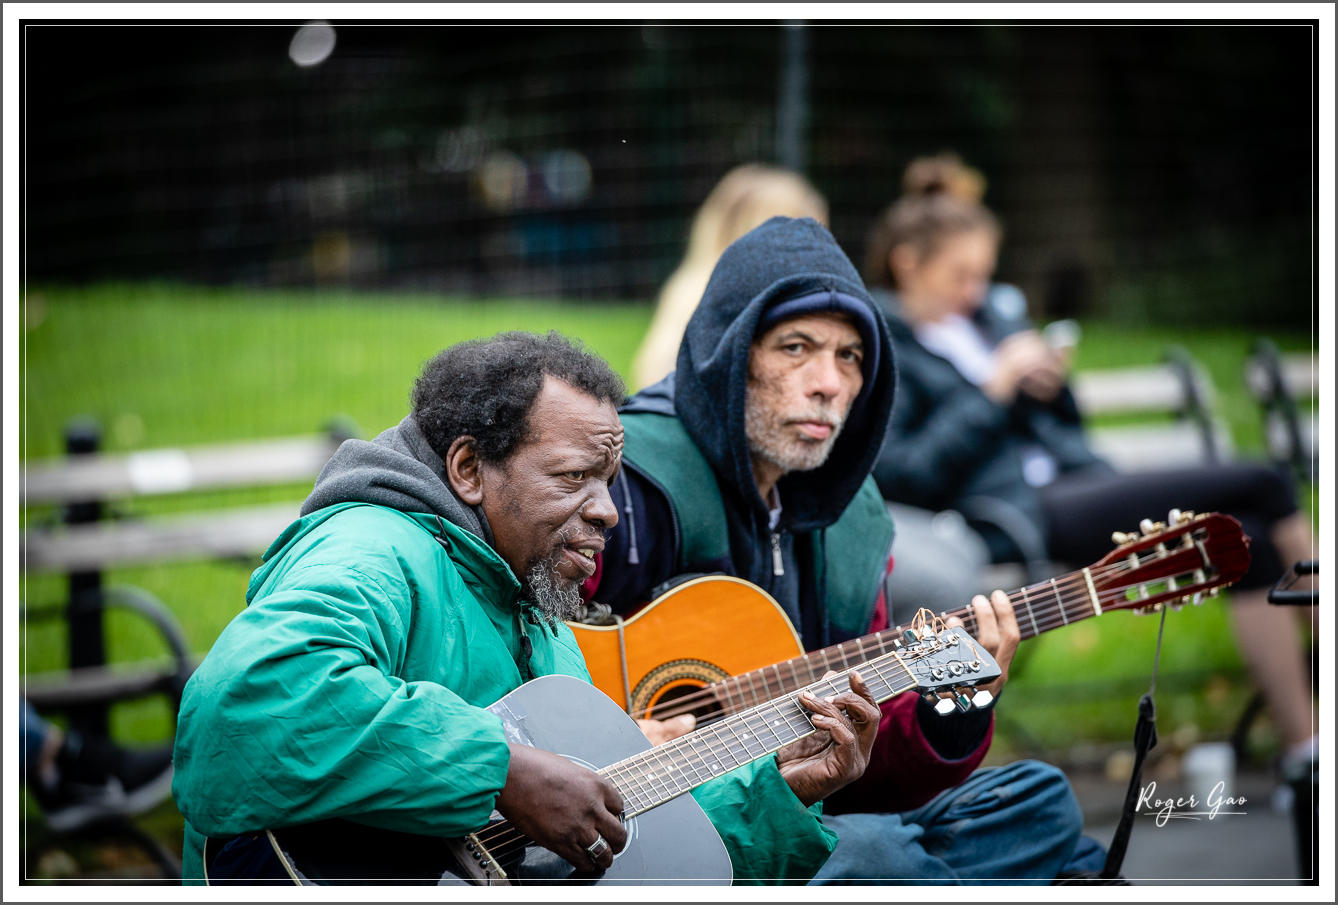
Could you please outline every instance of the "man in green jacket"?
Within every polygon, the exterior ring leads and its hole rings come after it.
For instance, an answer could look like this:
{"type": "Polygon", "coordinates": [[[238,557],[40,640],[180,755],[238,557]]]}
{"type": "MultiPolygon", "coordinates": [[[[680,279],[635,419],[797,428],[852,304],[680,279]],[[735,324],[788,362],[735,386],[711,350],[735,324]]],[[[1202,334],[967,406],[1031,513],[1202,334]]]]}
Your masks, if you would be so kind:
{"type": "MultiPolygon", "coordinates": [[[[413,391],[413,413],[371,442],[347,441],[327,464],[297,520],[273,544],[249,584],[246,609],[227,627],[186,688],[178,725],[173,792],[186,821],[183,872],[188,884],[219,873],[217,856],[232,864],[259,831],[340,817],[377,828],[441,837],[460,837],[485,825],[494,808],[525,834],[583,871],[607,867],[625,840],[620,793],[600,775],[552,753],[508,742],[500,718],[483,709],[531,678],[558,673],[589,680],[582,656],[567,625],[609,529],[618,521],[608,490],[621,464],[622,430],[616,411],[624,387],[605,362],[560,337],[512,333],[448,348],[427,364],[413,391]]],[[[821,799],[863,773],[880,714],[861,683],[833,700],[804,699],[819,733],[697,788],[693,793],[719,831],[740,881],[807,880],[824,863],[836,840],[819,820],[821,799]]]]}

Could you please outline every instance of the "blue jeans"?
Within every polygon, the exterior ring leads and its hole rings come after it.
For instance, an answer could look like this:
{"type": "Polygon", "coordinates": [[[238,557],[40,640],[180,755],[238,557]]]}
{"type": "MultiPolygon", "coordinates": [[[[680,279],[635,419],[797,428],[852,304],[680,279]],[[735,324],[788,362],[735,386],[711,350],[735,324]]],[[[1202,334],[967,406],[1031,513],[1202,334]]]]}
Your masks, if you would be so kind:
{"type": "Polygon", "coordinates": [[[1065,774],[1053,767],[1036,761],[1021,761],[1007,766],[977,770],[961,785],[945,791],[921,808],[901,813],[855,813],[824,817],[822,821],[840,837],[835,850],[810,885],[876,883],[894,885],[929,883],[982,884],[991,881],[1049,883],[1062,871],[1099,870],[1104,861],[1104,850],[1090,838],[1080,838],[1084,819],[1065,774]]]}

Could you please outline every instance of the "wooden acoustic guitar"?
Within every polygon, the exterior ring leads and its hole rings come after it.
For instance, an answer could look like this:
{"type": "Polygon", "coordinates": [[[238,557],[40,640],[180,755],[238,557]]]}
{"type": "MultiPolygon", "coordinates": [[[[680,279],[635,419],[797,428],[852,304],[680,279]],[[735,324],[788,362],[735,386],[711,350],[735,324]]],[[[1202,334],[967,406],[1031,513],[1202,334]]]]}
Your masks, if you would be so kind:
{"type": "MultiPolygon", "coordinates": [[[[830,669],[842,670],[886,653],[910,626],[892,628],[807,654],[780,604],[759,588],[735,577],[709,576],[681,583],[617,626],[571,623],[594,683],[635,717],[666,718],[690,711],[705,723],[809,684],[830,669]]],[[[1144,520],[1138,533],[1114,535],[1115,550],[1091,566],[1009,593],[1023,639],[1115,610],[1155,611],[1165,604],[1177,609],[1186,602],[1198,603],[1241,578],[1249,567],[1249,541],[1236,518],[1216,513],[1198,515],[1171,510],[1167,524],[1144,520]]],[[[973,635],[976,621],[969,605],[939,617],[958,616],[973,635]]]]}
{"type": "MultiPolygon", "coordinates": [[[[628,840],[608,870],[582,874],[562,858],[534,844],[494,812],[495,821],[463,839],[451,840],[395,832],[338,819],[251,834],[263,853],[282,865],[270,875],[280,882],[303,884],[412,883],[440,884],[464,881],[487,885],[574,883],[580,885],[729,884],[733,868],[724,844],[702,809],[688,791],[816,732],[796,690],[654,748],[621,707],[587,682],[568,676],[545,676],[526,683],[487,708],[500,717],[508,741],[553,751],[601,773],[621,792],[628,840]]],[[[988,705],[988,692],[973,688],[1000,676],[998,664],[962,630],[930,630],[857,668],[877,701],[914,689],[926,694],[947,693],[961,709],[988,705]]],[[[843,674],[808,685],[813,695],[825,697],[849,690],[849,674],[843,674]]],[[[220,875],[208,846],[204,854],[206,877],[211,884],[250,883],[249,878],[220,875]]]]}

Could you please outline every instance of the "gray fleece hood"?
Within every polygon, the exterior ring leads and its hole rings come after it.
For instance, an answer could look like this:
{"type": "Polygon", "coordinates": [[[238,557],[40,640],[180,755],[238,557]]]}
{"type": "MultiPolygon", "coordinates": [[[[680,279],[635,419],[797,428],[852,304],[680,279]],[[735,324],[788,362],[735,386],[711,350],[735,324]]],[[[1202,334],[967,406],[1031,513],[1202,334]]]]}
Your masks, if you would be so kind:
{"type": "Polygon", "coordinates": [[[397,425],[383,432],[370,442],[351,439],[343,442],[322,470],[301,509],[302,517],[332,505],[351,502],[369,503],[409,513],[435,514],[493,545],[492,535],[480,507],[469,506],[456,495],[445,480],[443,461],[432,448],[411,413],[397,425]]]}

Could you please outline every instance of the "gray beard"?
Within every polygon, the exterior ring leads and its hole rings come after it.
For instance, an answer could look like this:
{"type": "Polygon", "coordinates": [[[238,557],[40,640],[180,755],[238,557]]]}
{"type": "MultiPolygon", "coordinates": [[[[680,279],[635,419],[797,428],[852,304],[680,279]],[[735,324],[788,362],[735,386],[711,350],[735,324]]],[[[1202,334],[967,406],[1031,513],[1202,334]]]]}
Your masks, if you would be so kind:
{"type": "Polygon", "coordinates": [[[557,561],[564,551],[558,549],[550,556],[532,566],[526,575],[523,584],[524,596],[533,604],[550,627],[554,627],[558,622],[576,619],[583,612],[583,603],[580,596],[580,583],[563,578],[556,570],[557,561]]]}
{"type": "MultiPolygon", "coordinates": [[[[745,408],[745,432],[751,453],[783,469],[786,473],[816,469],[827,460],[844,425],[844,419],[832,417],[834,413],[821,407],[815,412],[803,414],[836,422],[832,435],[820,442],[793,441],[783,431],[782,416],[769,412],[750,383],[748,387],[748,398],[745,408]]],[[[795,418],[802,413],[794,413],[795,418]]]]}

